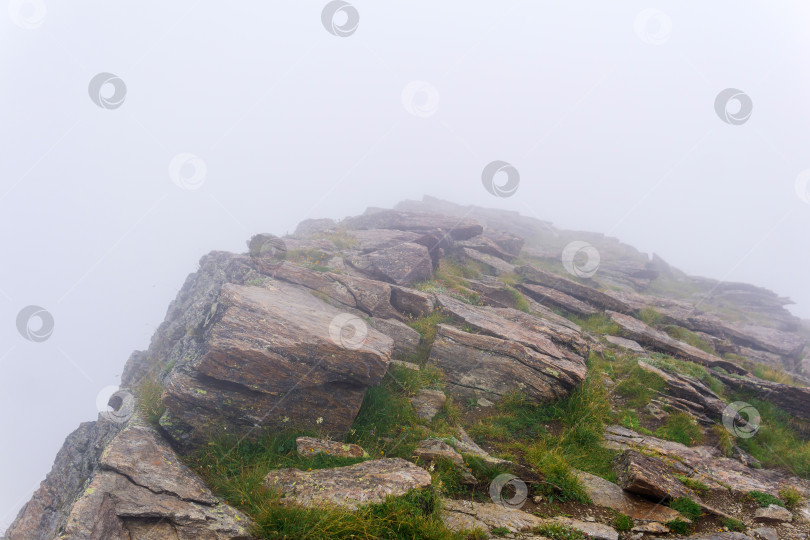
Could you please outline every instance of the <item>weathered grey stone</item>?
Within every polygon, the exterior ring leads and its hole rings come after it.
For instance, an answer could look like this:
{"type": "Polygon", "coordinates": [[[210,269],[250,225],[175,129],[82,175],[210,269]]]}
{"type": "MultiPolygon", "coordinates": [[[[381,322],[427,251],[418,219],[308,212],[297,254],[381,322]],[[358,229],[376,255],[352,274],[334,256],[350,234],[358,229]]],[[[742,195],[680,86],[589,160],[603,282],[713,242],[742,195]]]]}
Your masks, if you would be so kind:
{"type": "Polygon", "coordinates": [[[600,506],[613,509],[634,519],[660,521],[664,522],[683,517],[676,511],[662,504],[656,504],[638,495],[625,491],[617,485],[600,477],[580,471],[575,472],[594,504],[600,506]]]}
{"type": "Polygon", "coordinates": [[[761,522],[791,522],[793,518],[792,512],[780,506],[772,504],[763,508],[758,508],[755,510],[754,519],[761,522]]]}
{"type": "Polygon", "coordinates": [[[489,531],[496,528],[507,529],[511,532],[515,533],[528,530],[542,524],[545,520],[521,510],[493,503],[480,503],[469,501],[443,499],[442,510],[442,519],[448,528],[455,531],[478,529],[489,531]]]}
{"type": "Polygon", "coordinates": [[[652,457],[646,456],[634,450],[626,450],[614,460],[614,469],[617,475],[617,483],[625,490],[648,497],[658,501],[687,496],[688,492],[686,488],[672,473],[670,468],[660,460],[652,457]]]}
{"type": "Polygon", "coordinates": [[[355,444],[346,443],[338,441],[319,439],[311,437],[298,437],[296,440],[296,448],[298,454],[305,457],[310,457],[322,453],[337,457],[352,458],[359,458],[367,455],[363,448],[355,444]]]}
{"type": "Polygon", "coordinates": [[[751,530],[750,533],[754,535],[756,538],[760,538],[762,540],[780,540],[777,532],[775,528],[769,527],[760,527],[751,530]]]}
{"type": "Polygon", "coordinates": [[[501,275],[514,273],[515,267],[511,264],[497,257],[469,248],[461,248],[459,252],[462,256],[485,266],[488,271],[496,275],[501,275]]]}
{"type": "Polygon", "coordinates": [[[398,457],[367,461],[351,466],[316,470],[307,472],[296,469],[282,469],[271,471],[266,478],[266,482],[269,487],[280,490],[283,495],[282,502],[292,502],[309,507],[332,505],[353,510],[363,504],[382,502],[389,495],[402,495],[415,488],[430,486],[431,478],[427,471],[398,457]]]}
{"type": "Polygon", "coordinates": [[[580,531],[586,534],[591,538],[598,540],[618,540],[619,536],[618,532],[611,527],[602,523],[583,521],[567,517],[557,516],[552,521],[580,531]]]}
{"type": "Polygon", "coordinates": [[[356,269],[372,278],[399,285],[409,286],[419,282],[431,279],[433,272],[433,264],[428,249],[424,246],[409,242],[382,249],[363,255],[358,255],[347,258],[347,262],[356,269]]]}
{"type": "Polygon", "coordinates": [[[518,285],[518,288],[540,304],[562,309],[575,315],[588,317],[599,312],[596,308],[569,295],[549,287],[545,287],[537,284],[526,283],[518,285]]]}
{"type": "Polygon", "coordinates": [[[393,343],[390,338],[367,326],[363,319],[335,308],[301,288],[279,281],[270,281],[258,286],[223,285],[211,318],[203,326],[199,340],[174,367],[166,379],[163,403],[168,408],[159,422],[176,444],[187,449],[206,444],[212,434],[223,429],[238,436],[255,437],[284,425],[313,429],[318,428],[333,436],[344,436],[359,410],[366,387],[379,383],[387,370],[393,343]]]}
{"type": "Polygon", "coordinates": [[[341,222],[341,226],[350,229],[394,229],[404,231],[411,231],[424,233],[439,230],[445,232],[454,240],[461,241],[480,235],[483,231],[483,227],[478,223],[469,219],[462,219],[436,214],[413,212],[404,212],[393,210],[382,210],[364,214],[360,216],[348,218],[341,222]]]}
{"type": "Polygon", "coordinates": [[[670,531],[670,529],[661,523],[653,521],[634,526],[632,529],[633,532],[638,532],[642,533],[655,535],[662,534],[668,534],[670,531]]]}
{"type": "Polygon", "coordinates": [[[446,402],[446,395],[441,390],[420,389],[417,394],[410,399],[412,405],[416,413],[421,419],[429,421],[432,420],[446,402]]]}
{"type": "Polygon", "coordinates": [[[381,319],[372,317],[369,322],[371,326],[380,332],[392,338],[393,342],[393,358],[408,358],[416,356],[421,337],[419,333],[407,325],[396,319],[381,319]]]}
{"type": "Polygon", "coordinates": [[[616,336],[606,335],[603,337],[610,343],[619,347],[641,354],[645,353],[644,348],[636,342],[631,340],[616,336]]]}
{"type": "Polygon", "coordinates": [[[427,439],[418,443],[417,447],[414,451],[414,456],[422,460],[422,462],[431,462],[437,459],[446,459],[460,466],[464,466],[464,461],[462,456],[448,444],[438,439],[427,439]]]}
{"type": "Polygon", "coordinates": [[[605,293],[597,289],[531,266],[521,266],[517,270],[527,281],[553,289],[574,297],[593,306],[597,306],[603,309],[625,312],[630,312],[631,308],[620,299],[605,293]]]}

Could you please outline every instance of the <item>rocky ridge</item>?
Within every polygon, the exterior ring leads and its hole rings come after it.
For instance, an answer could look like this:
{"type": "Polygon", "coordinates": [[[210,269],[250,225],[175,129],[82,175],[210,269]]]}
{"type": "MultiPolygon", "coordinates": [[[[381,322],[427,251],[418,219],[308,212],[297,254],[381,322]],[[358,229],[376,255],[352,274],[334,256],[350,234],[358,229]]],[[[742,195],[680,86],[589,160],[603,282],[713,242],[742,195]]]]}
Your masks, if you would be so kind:
{"type": "MultiPolygon", "coordinates": [[[[688,445],[654,436],[674,418],[686,418],[709,438],[723,424],[742,430],[760,427],[727,404],[730,395],[769,402],[795,418],[797,434],[810,418],[810,390],[802,384],[809,341],[801,321],[783,308],[789,301],[761,288],[689,277],[664,262],[604,236],[556,229],[549,223],[498,210],[459,206],[427,197],[343,220],[306,220],[287,238],[262,233],[249,240],[247,254],[211,252],[187,279],[146,351],[133,352],[122,375],[122,392],[138,401],[139,409],[84,424],[66,440],[46,480],[6,533],[8,540],[36,538],[253,538],[257,533],[252,518],[219,497],[185,461],[223,435],[257,443],[278,432],[317,433],[318,437],[299,437],[298,454],[308,458],[323,454],[357,460],[357,464],[306,471],[291,467],[267,470],[266,483],[286,505],[356,507],[417,490],[438,489],[444,498],[441,518],[450,530],[480,528],[486,533],[538,538],[550,523],[607,540],[619,538],[611,516],[628,515],[636,528],[622,536],[669,534],[664,523],[687,518],[662,503],[679,498],[694,499],[711,519],[769,523],[781,538],[805,534],[805,509],[737,509],[750,491],[779,497],[786,486],[810,496],[808,482],[785,467],[766,468],[739,447],[688,445]],[[572,507],[577,518],[549,517],[548,493],[561,493],[544,468],[520,453],[494,458],[505,444],[482,434],[488,418],[507,413],[518,395],[523,407],[541,408],[570,398],[587,386],[596,357],[654,379],[644,411],[632,412],[651,427],[606,425],[600,445],[615,456],[608,479],[581,471],[575,473],[590,505],[572,507]],[[343,442],[357,435],[357,420],[370,392],[389,379],[401,387],[418,420],[412,430],[425,438],[401,457],[370,456],[360,445],[343,442]],[[481,462],[528,483],[525,508],[504,505],[480,477],[481,462]],[[444,466],[456,471],[468,491],[467,502],[436,479],[444,466]],[[572,242],[586,242],[601,257],[596,273],[588,271],[592,251],[568,253],[572,242]],[[399,368],[433,380],[415,390],[397,378],[399,368]],[[156,390],[155,418],[146,418],[144,385],[156,390]],[[770,371],[791,373],[792,382],[765,380],[770,371]],[[462,415],[453,412],[460,402],[468,405],[462,415]]],[[[616,367],[606,370],[603,381],[618,419],[632,397],[618,391],[627,382],[615,378],[616,367]]],[[[371,433],[385,446],[393,437],[371,433]]]]}

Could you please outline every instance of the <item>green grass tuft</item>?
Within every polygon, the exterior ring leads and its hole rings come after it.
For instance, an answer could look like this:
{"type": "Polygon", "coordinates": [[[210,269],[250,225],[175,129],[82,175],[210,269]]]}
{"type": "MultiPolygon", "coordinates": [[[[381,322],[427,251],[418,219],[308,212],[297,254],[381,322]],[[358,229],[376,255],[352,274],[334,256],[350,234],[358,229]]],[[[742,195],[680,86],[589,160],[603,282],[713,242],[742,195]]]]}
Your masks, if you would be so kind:
{"type": "Polygon", "coordinates": [[[690,446],[700,444],[703,440],[703,434],[701,429],[694,418],[687,413],[681,412],[676,412],[669,415],[663,425],[654,432],[657,437],[681,443],[690,446]]]}
{"type": "Polygon", "coordinates": [[[532,529],[532,533],[548,538],[550,540],[589,540],[589,536],[581,531],[561,524],[553,523],[545,523],[547,524],[540,525],[532,529]]]}
{"type": "Polygon", "coordinates": [[[622,532],[626,532],[631,530],[633,526],[633,520],[629,516],[619,513],[613,521],[613,526],[617,531],[622,532]]]}
{"type": "Polygon", "coordinates": [[[746,497],[751,500],[755,501],[761,507],[766,507],[772,504],[777,506],[786,507],[785,502],[778,498],[770,494],[758,491],[752,491],[747,493],[746,497]]]}
{"type": "Polygon", "coordinates": [[[742,521],[732,518],[724,518],[722,522],[724,526],[728,528],[730,531],[741,532],[747,529],[746,525],[742,521]]]}
{"type": "Polygon", "coordinates": [[[669,506],[694,522],[702,516],[702,510],[699,504],[687,497],[680,497],[670,501],[669,506]]]}

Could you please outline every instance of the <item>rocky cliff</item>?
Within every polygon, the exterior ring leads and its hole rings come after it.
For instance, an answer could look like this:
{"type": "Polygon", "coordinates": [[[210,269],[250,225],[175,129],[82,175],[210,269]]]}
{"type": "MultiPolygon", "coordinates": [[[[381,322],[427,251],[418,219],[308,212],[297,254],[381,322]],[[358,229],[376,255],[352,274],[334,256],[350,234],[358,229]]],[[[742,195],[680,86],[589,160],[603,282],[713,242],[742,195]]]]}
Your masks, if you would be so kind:
{"type": "MultiPolygon", "coordinates": [[[[428,197],[342,220],[306,220],[288,237],[259,234],[249,240],[246,254],[211,252],[187,279],[146,351],[135,351],[125,365],[121,388],[110,404],[116,410],[82,426],[67,438],[47,478],[6,533],[10,540],[35,539],[330,537],[315,524],[309,533],[282,533],[237,490],[222,488],[238,474],[232,470],[209,487],[216,467],[200,459],[219,440],[230,444],[217,466],[250,443],[254,453],[279,433],[316,435],[283,454],[287,464],[312,455],[356,460],[341,468],[334,462],[315,462],[314,471],[265,465],[266,488],[279,506],[359,508],[418,490],[432,490],[446,500],[435,507],[435,538],[477,528],[484,534],[552,535],[553,527],[572,528],[600,538],[613,538],[616,511],[631,520],[635,535],[667,533],[665,522],[691,523],[699,531],[732,524],[785,523],[783,518],[756,518],[746,499],[752,491],[778,498],[788,487],[800,498],[808,493],[810,448],[804,439],[810,420],[810,390],[807,386],[808,327],[784,308],[790,301],[762,288],[688,276],[663,261],[603,235],[557,229],[551,224],[504,211],[460,206],[428,197]],[[493,494],[495,469],[530,487],[512,508],[493,494]],[[662,504],[675,499],[696,501],[706,520],[669,507],[662,504]],[[744,398],[763,409],[765,421],[734,404],[744,398]],[[546,519],[565,512],[584,519],[546,519]],[[555,499],[574,506],[557,509],[555,499]],[[785,447],[767,454],[781,439],[785,447]]],[[[806,529],[806,525],[778,526],[779,534],[806,529]]]]}

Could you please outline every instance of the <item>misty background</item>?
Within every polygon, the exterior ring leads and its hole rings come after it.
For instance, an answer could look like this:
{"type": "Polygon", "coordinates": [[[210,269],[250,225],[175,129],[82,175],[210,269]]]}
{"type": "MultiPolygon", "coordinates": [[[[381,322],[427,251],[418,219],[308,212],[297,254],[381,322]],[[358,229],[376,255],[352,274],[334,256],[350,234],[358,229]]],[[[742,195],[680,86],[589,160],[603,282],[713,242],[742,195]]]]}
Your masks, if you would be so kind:
{"type": "MultiPolygon", "coordinates": [[[[291,233],[303,218],[340,218],[427,194],[459,203],[515,210],[565,228],[603,232],[662,258],[688,273],[765,286],[798,302],[791,311],[810,319],[810,290],[807,286],[809,211],[796,177],[810,166],[810,4],[803,0],[766,3],[720,1],[684,6],[674,2],[503,2],[351,1],[360,19],[355,33],[336,37],[321,23],[325,1],[226,3],[193,1],[118,3],[14,0],[0,16],[0,223],[3,251],[0,279],[0,527],[3,531],[46,474],[66,435],[98,414],[97,397],[116,385],[131,350],[145,348],[170,303],[201,256],[211,250],[245,251],[245,240],[257,232],[291,233]],[[482,187],[481,170],[493,160],[505,160],[521,173],[516,195],[498,199],[482,187]],[[54,316],[54,335],[40,343],[23,340],[14,323],[21,308],[39,304],[54,316]],[[715,97],[726,88],[741,89],[751,100],[754,112],[741,126],[725,123],[715,111],[715,97]],[[114,73],[126,86],[125,95],[108,110],[93,102],[87,88],[97,73],[114,73]],[[194,154],[174,163],[189,182],[173,181],[169,165],[178,154],[194,154]]],[[[118,99],[107,87],[101,98],[118,99]]]]}

